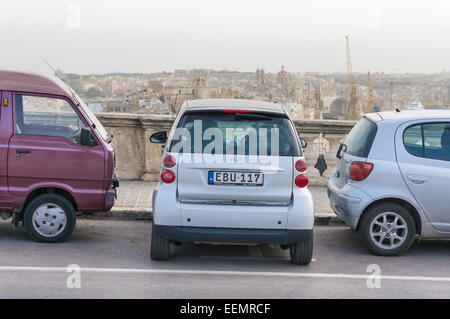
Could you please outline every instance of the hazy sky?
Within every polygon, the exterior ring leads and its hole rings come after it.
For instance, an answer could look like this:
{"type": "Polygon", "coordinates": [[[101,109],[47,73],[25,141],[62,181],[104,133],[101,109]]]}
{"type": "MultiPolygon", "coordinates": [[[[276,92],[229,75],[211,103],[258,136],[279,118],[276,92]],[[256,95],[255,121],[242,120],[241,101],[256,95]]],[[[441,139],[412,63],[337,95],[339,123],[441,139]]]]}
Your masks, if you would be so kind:
{"type": "Polygon", "coordinates": [[[67,72],[86,73],[125,72],[153,72],[189,68],[208,68],[244,71],[254,71],[260,66],[271,72],[279,70],[282,64],[291,72],[314,71],[332,72],[346,70],[345,35],[349,34],[354,71],[364,72],[368,70],[390,72],[439,72],[443,69],[450,70],[450,0],[444,0],[277,0],[51,0],[0,0],[0,23],[1,39],[0,68],[17,68],[40,71],[47,70],[41,59],[46,58],[53,66],[67,72]]]}

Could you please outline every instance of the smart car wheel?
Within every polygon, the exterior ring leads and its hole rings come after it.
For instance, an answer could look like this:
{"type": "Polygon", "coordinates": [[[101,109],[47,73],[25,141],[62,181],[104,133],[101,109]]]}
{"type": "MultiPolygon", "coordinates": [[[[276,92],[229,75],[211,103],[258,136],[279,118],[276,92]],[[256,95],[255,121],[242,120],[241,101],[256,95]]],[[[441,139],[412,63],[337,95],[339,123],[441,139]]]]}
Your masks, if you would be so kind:
{"type": "Polygon", "coordinates": [[[62,242],[68,239],[74,230],[76,222],[76,216],[74,207],[66,198],[58,194],[44,194],[33,199],[25,209],[24,218],[25,227],[35,241],[51,243],[56,242],[62,242]]]}
{"type": "Polygon", "coordinates": [[[364,243],[371,252],[377,255],[390,256],[394,256],[402,254],[411,246],[414,241],[416,233],[416,229],[414,220],[408,210],[398,204],[392,203],[385,203],[373,207],[361,218],[360,230],[361,236],[364,243]]]}
{"type": "Polygon", "coordinates": [[[151,250],[150,255],[152,260],[166,260],[169,258],[170,254],[170,241],[162,236],[159,232],[154,226],[154,224],[152,224],[151,250]]]}
{"type": "Polygon", "coordinates": [[[313,253],[313,233],[311,230],[311,232],[307,239],[306,239],[295,244],[290,246],[290,253],[291,261],[293,264],[302,265],[307,265],[311,262],[313,253]]]}

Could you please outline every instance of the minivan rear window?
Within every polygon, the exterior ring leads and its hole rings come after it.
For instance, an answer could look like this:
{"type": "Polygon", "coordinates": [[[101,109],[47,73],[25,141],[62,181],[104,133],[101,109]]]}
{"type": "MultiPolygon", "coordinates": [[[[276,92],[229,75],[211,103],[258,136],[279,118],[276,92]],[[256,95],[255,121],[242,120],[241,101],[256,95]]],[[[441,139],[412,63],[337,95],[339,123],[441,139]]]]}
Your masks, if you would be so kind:
{"type": "Polygon", "coordinates": [[[297,134],[290,120],[284,116],[277,114],[257,112],[247,113],[227,113],[220,111],[191,111],[185,113],[180,120],[178,126],[169,148],[169,152],[240,155],[295,156],[301,156],[297,134]],[[180,143],[185,144],[180,151],[180,143]]]}
{"type": "Polygon", "coordinates": [[[351,155],[359,157],[367,157],[371,148],[374,139],[377,131],[377,125],[371,121],[366,118],[362,118],[353,128],[348,135],[344,142],[346,146],[345,152],[351,155]]]}

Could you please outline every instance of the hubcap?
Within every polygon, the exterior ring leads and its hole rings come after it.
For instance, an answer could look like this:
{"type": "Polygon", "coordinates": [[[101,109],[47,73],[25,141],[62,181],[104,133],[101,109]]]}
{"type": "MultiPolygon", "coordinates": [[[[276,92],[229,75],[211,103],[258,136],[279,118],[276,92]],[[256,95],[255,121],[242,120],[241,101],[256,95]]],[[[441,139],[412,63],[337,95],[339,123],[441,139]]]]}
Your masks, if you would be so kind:
{"type": "Polygon", "coordinates": [[[380,248],[390,250],[397,248],[402,245],[405,241],[407,237],[408,233],[407,225],[405,221],[401,216],[396,213],[392,212],[385,212],[376,216],[373,220],[370,226],[370,237],[374,244],[380,248]]]}
{"type": "Polygon", "coordinates": [[[66,214],[64,210],[59,206],[55,204],[51,203],[47,203],[39,206],[33,213],[33,226],[36,231],[41,235],[45,237],[54,237],[60,234],[65,228],[67,221],[66,214]]]}

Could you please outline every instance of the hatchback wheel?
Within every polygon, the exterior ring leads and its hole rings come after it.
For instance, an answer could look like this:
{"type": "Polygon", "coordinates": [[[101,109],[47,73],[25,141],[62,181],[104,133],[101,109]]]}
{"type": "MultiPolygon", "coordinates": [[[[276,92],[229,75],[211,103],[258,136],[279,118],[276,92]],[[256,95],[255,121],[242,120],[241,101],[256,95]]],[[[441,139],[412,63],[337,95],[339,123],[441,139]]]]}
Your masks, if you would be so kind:
{"type": "Polygon", "coordinates": [[[407,251],[414,241],[416,233],[416,228],[414,220],[408,210],[398,204],[392,203],[384,203],[373,207],[362,217],[360,227],[360,233],[363,241],[369,250],[376,255],[389,256],[397,256],[407,251]]]}
{"type": "Polygon", "coordinates": [[[57,242],[62,242],[68,239],[74,230],[76,222],[76,216],[74,207],[66,198],[58,194],[44,194],[33,199],[25,209],[24,218],[24,223],[27,230],[33,239],[40,242],[52,243],[57,242]]]}

